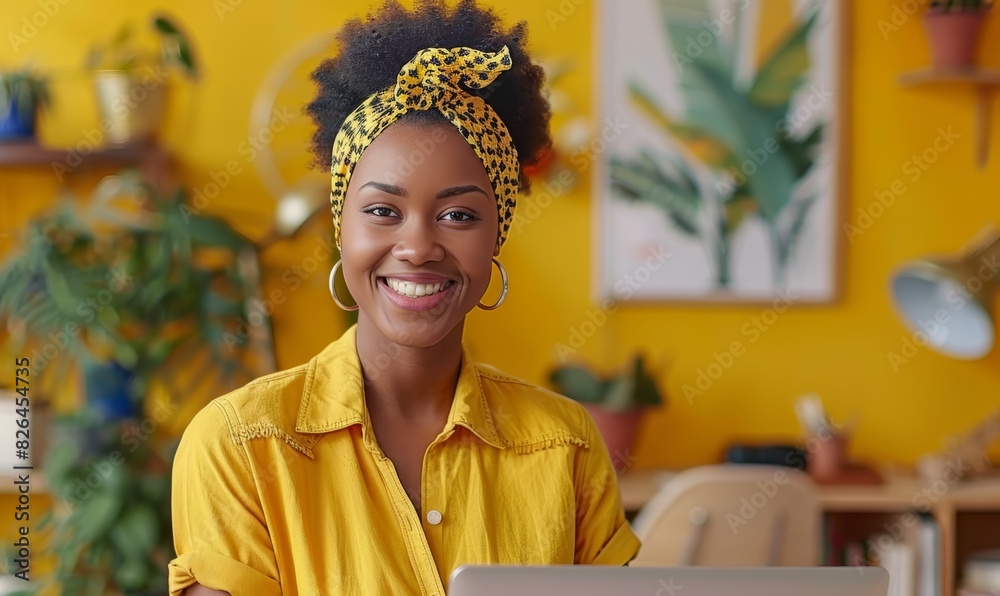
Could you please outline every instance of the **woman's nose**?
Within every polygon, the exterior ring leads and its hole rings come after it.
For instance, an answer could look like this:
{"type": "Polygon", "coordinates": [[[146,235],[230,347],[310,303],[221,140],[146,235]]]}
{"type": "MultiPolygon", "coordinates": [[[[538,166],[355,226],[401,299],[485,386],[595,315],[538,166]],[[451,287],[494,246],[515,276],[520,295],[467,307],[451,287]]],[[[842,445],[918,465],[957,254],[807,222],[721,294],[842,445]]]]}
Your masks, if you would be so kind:
{"type": "Polygon", "coordinates": [[[415,265],[419,265],[428,262],[441,261],[444,257],[445,251],[438,237],[438,231],[434,222],[423,221],[412,217],[399,231],[401,235],[392,250],[392,256],[398,260],[408,261],[415,265]]]}

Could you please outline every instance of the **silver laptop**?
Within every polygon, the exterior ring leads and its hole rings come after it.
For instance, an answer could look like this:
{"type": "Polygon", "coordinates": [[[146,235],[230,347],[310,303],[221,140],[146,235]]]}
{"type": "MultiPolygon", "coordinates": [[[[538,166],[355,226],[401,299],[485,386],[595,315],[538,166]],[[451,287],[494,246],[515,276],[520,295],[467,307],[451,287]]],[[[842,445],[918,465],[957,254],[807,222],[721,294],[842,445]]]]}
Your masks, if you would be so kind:
{"type": "Polygon", "coordinates": [[[887,571],[879,567],[753,567],[731,568],[689,567],[623,567],[558,565],[550,566],[477,566],[465,565],[455,569],[451,576],[449,596],[458,596],[720,596],[737,595],[744,596],[802,595],[809,596],[886,596],[889,578],[887,571]]]}

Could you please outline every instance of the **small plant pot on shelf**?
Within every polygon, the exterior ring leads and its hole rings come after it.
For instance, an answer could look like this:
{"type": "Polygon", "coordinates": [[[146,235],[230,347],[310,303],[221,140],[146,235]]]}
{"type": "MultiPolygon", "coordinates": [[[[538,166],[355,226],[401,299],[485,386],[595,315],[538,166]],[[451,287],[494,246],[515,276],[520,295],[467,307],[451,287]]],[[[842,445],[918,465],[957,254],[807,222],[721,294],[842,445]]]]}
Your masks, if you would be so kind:
{"type": "Polygon", "coordinates": [[[612,462],[617,473],[621,474],[627,471],[631,465],[632,449],[645,408],[635,408],[619,411],[592,404],[583,404],[594,419],[610,454],[612,462]]]}
{"type": "Polygon", "coordinates": [[[107,141],[112,144],[119,144],[148,138],[157,130],[163,118],[166,103],[167,89],[165,81],[151,81],[149,77],[144,78],[127,72],[107,71],[98,71],[93,74],[95,89],[102,122],[102,129],[106,130],[107,141]]]}
{"type": "Polygon", "coordinates": [[[924,14],[924,24],[927,32],[933,67],[940,70],[968,69],[974,66],[977,46],[982,25],[989,11],[984,9],[949,12],[932,10],[924,14]]]}
{"type": "Polygon", "coordinates": [[[17,140],[21,140],[33,137],[35,133],[36,113],[35,109],[24,110],[20,107],[15,99],[7,105],[3,114],[0,114],[0,141],[17,140]]]}
{"type": "Polygon", "coordinates": [[[837,435],[833,436],[812,437],[807,443],[810,453],[807,467],[810,475],[817,481],[828,481],[836,478],[843,470],[847,462],[847,440],[842,436],[837,435]]]}
{"type": "Polygon", "coordinates": [[[635,457],[631,451],[637,431],[643,415],[648,408],[663,406],[665,399],[658,386],[656,376],[646,369],[644,357],[637,353],[623,370],[609,376],[598,376],[583,365],[562,365],[551,371],[549,379],[557,391],[581,403],[593,418],[606,445],[616,472],[622,474],[629,470],[635,462],[635,457]]]}
{"type": "Polygon", "coordinates": [[[29,69],[23,68],[18,70],[0,71],[0,141],[22,141],[34,138],[39,111],[51,105],[47,78],[29,69]]]}

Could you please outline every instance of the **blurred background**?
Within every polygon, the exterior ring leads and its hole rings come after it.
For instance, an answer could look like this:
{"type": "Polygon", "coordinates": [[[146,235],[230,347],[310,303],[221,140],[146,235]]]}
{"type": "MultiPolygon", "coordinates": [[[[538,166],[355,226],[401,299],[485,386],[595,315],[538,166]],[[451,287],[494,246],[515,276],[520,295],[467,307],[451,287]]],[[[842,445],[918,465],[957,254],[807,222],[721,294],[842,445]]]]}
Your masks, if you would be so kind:
{"type": "MultiPolygon", "coordinates": [[[[0,14],[0,72],[8,121],[30,95],[40,106],[34,131],[7,122],[9,137],[0,143],[1,385],[11,400],[1,417],[10,437],[0,504],[2,537],[15,572],[19,527],[30,523],[32,586],[60,574],[64,593],[157,592],[170,553],[168,486],[170,453],[189,420],[206,402],[262,373],[304,363],[353,323],[330,299],[326,277],[337,258],[327,211],[328,176],[309,169],[311,122],[301,111],[314,92],[307,73],[335,51],[331,34],[347,19],[362,15],[373,3],[195,1],[8,0],[0,14]],[[14,518],[20,497],[13,467],[31,462],[30,522],[14,518]],[[29,393],[31,460],[17,456],[18,403],[29,393]]],[[[932,348],[895,310],[890,286],[900,266],[930,254],[961,255],[1000,217],[1000,158],[983,158],[983,147],[998,146],[1000,130],[987,124],[996,107],[986,92],[1000,83],[1000,21],[990,13],[982,28],[976,73],[924,84],[931,61],[922,3],[899,1],[837,3],[838,91],[829,126],[840,132],[836,206],[826,225],[833,230],[834,286],[826,299],[800,304],[761,299],[626,300],[597,291],[602,184],[591,176],[603,153],[601,96],[602,12],[625,9],[584,0],[486,1],[509,23],[528,21],[532,53],[548,70],[556,146],[534,173],[535,195],[524,197],[502,259],[510,276],[510,293],[501,309],[469,315],[464,339],[473,356],[531,382],[631,413],[632,436],[608,441],[623,478],[638,472],[682,469],[726,460],[734,446],[806,445],[805,412],[818,403],[845,439],[835,457],[874,469],[914,470],[929,456],[972,444],[972,452],[1000,457],[999,431],[977,431],[1000,406],[1000,349],[961,359],[932,348]],[[937,145],[935,157],[913,178],[913,160],[937,145]],[[893,192],[891,206],[876,203],[893,192]]],[[[760,54],[776,45],[806,3],[765,0],[753,8],[760,54]]],[[[992,339],[997,311],[991,301],[984,319],[992,339]]],[[[1000,536],[1000,517],[983,518],[1000,536]]]]}

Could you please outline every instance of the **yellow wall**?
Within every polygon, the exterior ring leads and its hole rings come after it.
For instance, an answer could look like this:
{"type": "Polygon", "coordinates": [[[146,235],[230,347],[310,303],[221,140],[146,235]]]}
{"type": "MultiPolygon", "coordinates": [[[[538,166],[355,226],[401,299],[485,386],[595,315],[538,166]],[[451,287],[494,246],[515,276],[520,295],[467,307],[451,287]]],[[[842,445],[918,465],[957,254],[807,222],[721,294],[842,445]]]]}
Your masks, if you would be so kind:
{"type": "MultiPolygon", "coordinates": [[[[892,312],[886,291],[887,275],[899,262],[926,253],[955,251],[988,223],[1000,220],[1000,126],[990,134],[997,153],[985,171],[973,167],[973,97],[969,89],[954,87],[903,89],[895,82],[899,73],[924,66],[929,58],[921,22],[913,16],[884,39],[878,21],[890,19],[898,2],[853,2],[844,111],[849,117],[845,193],[850,221],[896,179],[906,182],[906,193],[860,237],[844,248],[843,300],[832,306],[797,307],[782,315],[704,394],[689,404],[681,393],[733,340],[747,340],[740,328],[763,310],[758,306],[637,306],[622,308],[579,352],[580,358],[609,368],[621,364],[633,349],[643,348],[664,365],[661,377],[671,402],[647,420],[636,454],[639,466],[683,466],[716,460],[727,441],[739,438],[794,437],[798,431],[791,406],[802,393],[819,392],[837,419],[860,418],[851,453],[867,460],[909,463],[971,425],[1000,404],[1000,350],[979,362],[957,362],[924,350],[894,372],[886,353],[899,350],[905,331],[892,312]],[[915,183],[901,170],[912,155],[932,145],[939,127],[951,127],[962,137],[915,183]]],[[[178,159],[181,174],[190,187],[202,187],[233,158],[243,169],[206,210],[227,215],[247,233],[260,236],[273,204],[239,145],[247,139],[250,101],[268,66],[294,44],[339,25],[358,9],[345,9],[348,3],[311,0],[279,3],[232,0],[179,0],[171,10],[194,36],[204,73],[197,86],[178,84],[164,140],[178,159]]],[[[466,340],[478,358],[539,383],[556,358],[553,348],[588,318],[591,259],[591,204],[586,173],[579,174],[584,184],[554,201],[512,236],[502,255],[511,277],[511,294],[501,310],[471,315],[466,340]]],[[[0,40],[0,65],[31,59],[62,72],[55,87],[57,106],[41,134],[51,143],[75,143],[98,122],[87,80],[77,68],[90,42],[106,38],[123,18],[142,18],[160,5],[146,0],[129,2],[68,0],[15,54],[8,39],[0,40]]],[[[324,271],[315,273],[293,292],[281,273],[306,259],[327,229],[316,226],[308,238],[276,247],[266,255],[268,289],[285,289],[289,299],[275,312],[280,366],[301,363],[341,332],[343,319],[328,297],[324,271]]],[[[559,83],[585,113],[591,112],[591,2],[516,0],[500,3],[504,16],[528,19],[535,53],[541,57],[571,57],[581,66],[559,83]],[[568,17],[551,25],[546,12],[561,9],[568,17]]],[[[10,232],[49,201],[57,188],[45,170],[0,174],[0,232],[10,232]]],[[[0,32],[19,31],[44,4],[31,0],[8,1],[0,15],[0,32]]],[[[980,54],[989,66],[1000,67],[1000,17],[992,15],[980,54]]]]}

